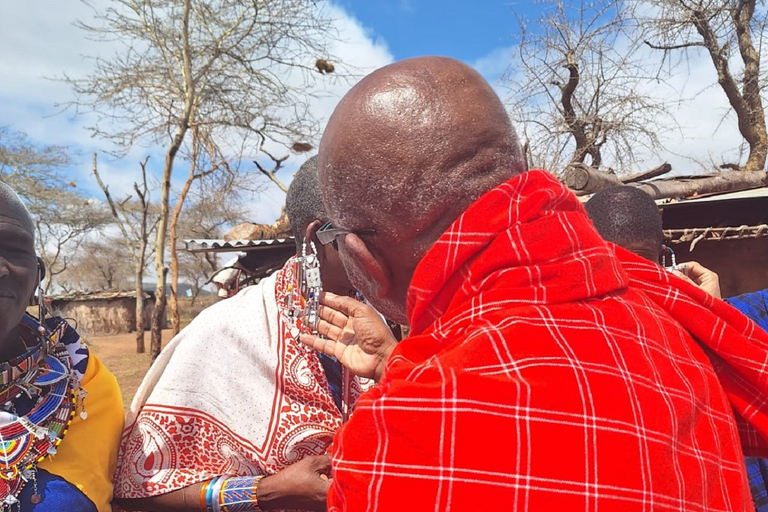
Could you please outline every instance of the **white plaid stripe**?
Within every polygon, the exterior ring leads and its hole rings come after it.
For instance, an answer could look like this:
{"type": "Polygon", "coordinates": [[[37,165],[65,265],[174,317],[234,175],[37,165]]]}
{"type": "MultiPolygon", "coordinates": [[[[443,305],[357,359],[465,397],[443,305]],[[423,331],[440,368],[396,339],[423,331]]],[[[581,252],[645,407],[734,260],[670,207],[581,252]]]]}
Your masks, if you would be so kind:
{"type": "Polygon", "coordinates": [[[330,510],[723,510],[751,510],[740,443],[768,454],[762,434],[768,432],[767,400],[768,338],[724,305],[675,279],[655,265],[644,263],[598,239],[576,199],[546,173],[533,171],[513,179],[481,198],[444,234],[417,268],[407,300],[415,335],[396,348],[380,385],[362,398],[354,415],[336,438],[330,510]],[[736,407],[739,430],[731,407],[736,407]]]}

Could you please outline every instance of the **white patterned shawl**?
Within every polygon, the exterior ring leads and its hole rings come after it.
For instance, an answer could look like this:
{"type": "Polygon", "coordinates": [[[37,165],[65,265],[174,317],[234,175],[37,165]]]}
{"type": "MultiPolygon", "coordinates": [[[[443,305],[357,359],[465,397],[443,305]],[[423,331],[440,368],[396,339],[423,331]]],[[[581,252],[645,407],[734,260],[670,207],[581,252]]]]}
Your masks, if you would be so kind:
{"type": "MultiPolygon", "coordinates": [[[[291,339],[278,308],[293,277],[293,261],[289,260],[285,267],[276,274],[205,310],[167,346],[149,370],[134,399],[127,420],[116,474],[115,497],[138,498],[159,495],[225,474],[234,475],[272,474],[307,455],[324,453],[341,423],[341,415],[333,400],[323,368],[316,352],[291,339]]],[[[353,404],[361,390],[358,379],[348,378],[345,384],[353,404]]]]}

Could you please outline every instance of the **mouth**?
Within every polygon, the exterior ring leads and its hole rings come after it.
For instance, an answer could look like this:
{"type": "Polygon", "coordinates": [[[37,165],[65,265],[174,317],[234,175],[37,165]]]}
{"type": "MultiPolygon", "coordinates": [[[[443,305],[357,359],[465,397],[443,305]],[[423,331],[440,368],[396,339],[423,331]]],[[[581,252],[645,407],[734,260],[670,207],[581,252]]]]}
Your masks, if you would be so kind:
{"type": "Polygon", "coordinates": [[[0,299],[4,299],[2,298],[9,299],[15,299],[15,294],[11,293],[13,292],[2,290],[0,290],[0,299]]]}

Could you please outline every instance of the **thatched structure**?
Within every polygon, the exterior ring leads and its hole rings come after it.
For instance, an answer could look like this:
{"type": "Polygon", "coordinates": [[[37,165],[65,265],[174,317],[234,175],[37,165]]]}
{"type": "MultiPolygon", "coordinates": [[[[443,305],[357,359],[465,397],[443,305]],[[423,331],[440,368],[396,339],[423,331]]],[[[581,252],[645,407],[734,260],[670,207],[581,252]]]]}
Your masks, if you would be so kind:
{"type": "MultiPolygon", "coordinates": [[[[65,318],[73,320],[79,333],[83,335],[97,335],[129,333],[135,331],[136,319],[136,291],[106,291],[102,292],[79,292],[63,295],[48,297],[54,313],[65,318]]],[[[144,311],[143,316],[145,329],[149,329],[151,316],[154,306],[154,298],[152,294],[144,292],[144,311]]]]}

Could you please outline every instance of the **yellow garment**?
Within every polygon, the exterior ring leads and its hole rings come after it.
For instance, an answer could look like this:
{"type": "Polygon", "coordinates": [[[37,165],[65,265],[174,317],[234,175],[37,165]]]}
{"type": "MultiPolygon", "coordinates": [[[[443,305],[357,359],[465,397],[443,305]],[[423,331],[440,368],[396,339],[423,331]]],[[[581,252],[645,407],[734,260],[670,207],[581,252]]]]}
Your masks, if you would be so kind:
{"type": "Polygon", "coordinates": [[[91,351],[81,386],[89,393],[84,401],[88,419],[82,420],[78,410],[66,435],[57,450],[57,454],[44,460],[37,466],[63,478],[80,489],[96,506],[100,512],[110,512],[113,489],[113,478],[116,467],[117,456],[124,420],[121,393],[116,378],[91,351]]]}

